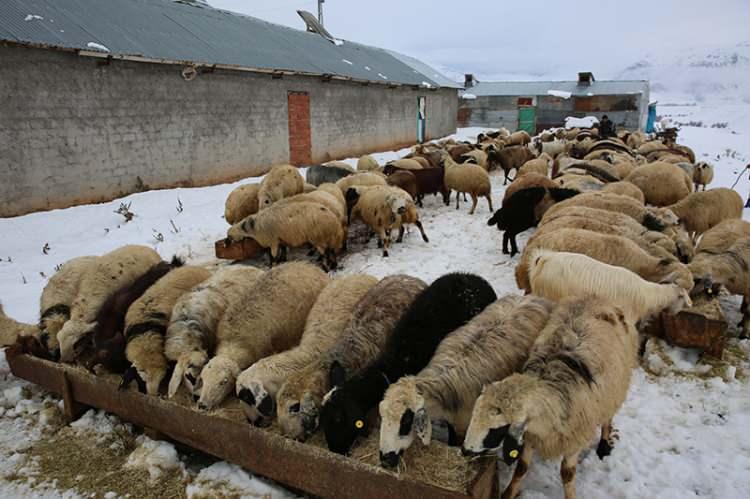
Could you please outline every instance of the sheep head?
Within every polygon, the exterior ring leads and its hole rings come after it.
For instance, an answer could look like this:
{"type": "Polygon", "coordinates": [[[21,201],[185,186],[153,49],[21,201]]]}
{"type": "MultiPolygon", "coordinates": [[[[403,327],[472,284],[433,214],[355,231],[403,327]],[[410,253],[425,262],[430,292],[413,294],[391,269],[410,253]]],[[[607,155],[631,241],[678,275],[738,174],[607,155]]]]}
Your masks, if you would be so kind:
{"type": "Polygon", "coordinates": [[[534,378],[521,374],[514,374],[502,381],[485,386],[475,404],[462,448],[463,455],[475,455],[502,450],[502,457],[506,464],[511,464],[519,458],[523,449],[524,436],[530,420],[536,416],[535,405],[531,401],[536,382],[534,378]]]}
{"type": "Polygon", "coordinates": [[[70,319],[64,325],[57,336],[60,349],[60,361],[70,363],[74,362],[81,353],[83,348],[88,344],[87,340],[93,332],[96,327],[97,323],[87,323],[77,320],[70,319]]]}
{"type": "Polygon", "coordinates": [[[168,393],[168,397],[173,397],[176,393],[180,385],[184,382],[187,389],[195,398],[197,396],[196,383],[199,376],[202,370],[208,361],[208,356],[205,351],[198,350],[181,354],[177,361],[169,384],[168,393]]]}
{"type": "Polygon", "coordinates": [[[276,410],[276,404],[273,395],[252,367],[239,375],[236,384],[236,392],[237,396],[242,402],[242,407],[248,421],[255,426],[266,427],[270,425],[275,414],[276,410]]]}
{"type": "Polygon", "coordinates": [[[216,356],[206,364],[197,380],[195,389],[199,393],[198,408],[202,410],[212,409],[221,403],[232,390],[236,379],[240,372],[240,368],[236,362],[226,357],[216,356]]]}
{"type": "Polygon", "coordinates": [[[146,389],[146,393],[150,395],[158,395],[160,386],[162,381],[165,377],[168,369],[167,361],[163,354],[163,337],[160,333],[153,331],[149,331],[130,340],[126,348],[126,353],[132,361],[132,367],[135,369],[138,376],[145,383],[146,389]],[[162,343],[162,348],[156,347],[155,343],[162,343]]]}
{"type": "Polygon", "coordinates": [[[684,309],[692,307],[693,304],[691,299],[687,290],[680,286],[672,284],[674,294],[675,292],[675,297],[671,304],[670,304],[668,308],[668,312],[673,315],[677,314],[684,309]]]}
{"type": "Polygon", "coordinates": [[[227,233],[227,239],[231,241],[239,241],[248,237],[253,237],[255,233],[256,222],[255,215],[251,215],[230,227],[227,233]]]}
{"type": "Polygon", "coordinates": [[[381,419],[380,440],[380,462],[385,467],[395,467],[398,463],[405,450],[409,448],[413,442],[415,434],[421,440],[423,445],[429,445],[432,431],[430,419],[425,408],[424,398],[419,394],[413,377],[405,377],[389,387],[379,405],[379,411],[381,419]]]}

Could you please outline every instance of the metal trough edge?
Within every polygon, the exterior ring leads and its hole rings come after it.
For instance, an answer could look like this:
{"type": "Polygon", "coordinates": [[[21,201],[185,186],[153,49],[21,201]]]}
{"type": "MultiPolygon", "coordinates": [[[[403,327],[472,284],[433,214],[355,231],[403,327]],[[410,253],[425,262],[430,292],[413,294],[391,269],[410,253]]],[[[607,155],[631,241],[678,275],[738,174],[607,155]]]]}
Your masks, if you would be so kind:
{"type": "Polygon", "coordinates": [[[134,390],[118,391],[113,385],[100,381],[92,374],[7,349],[5,355],[14,376],[27,380],[64,397],[67,415],[75,415],[77,404],[98,408],[114,414],[131,423],[158,431],[173,440],[238,465],[251,472],[312,495],[329,498],[381,499],[387,497],[430,499],[489,499],[498,485],[495,460],[490,460],[471,486],[469,494],[452,491],[407,478],[400,478],[383,470],[267,432],[243,423],[195,411],[164,399],[145,395],[134,390]]]}

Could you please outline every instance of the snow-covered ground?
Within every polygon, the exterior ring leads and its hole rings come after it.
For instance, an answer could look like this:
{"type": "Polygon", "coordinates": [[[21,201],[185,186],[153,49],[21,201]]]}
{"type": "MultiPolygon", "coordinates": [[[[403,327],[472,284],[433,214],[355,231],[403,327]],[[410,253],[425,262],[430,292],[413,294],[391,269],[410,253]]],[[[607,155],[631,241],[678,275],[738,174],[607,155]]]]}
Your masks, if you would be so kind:
{"type": "MultiPolygon", "coordinates": [[[[750,341],[730,340],[731,356],[727,363],[702,368],[695,353],[654,343],[635,376],[627,402],[615,420],[621,439],[612,456],[601,462],[592,452],[584,456],[576,477],[580,498],[683,498],[688,497],[745,498],[750,490],[750,400],[747,375],[750,341]]],[[[10,375],[4,357],[0,355],[0,497],[74,497],[94,493],[106,497],[177,494],[198,497],[229,495],[249,497],[292,495],[230,464],[176,452],[172,445],[134,435],[130,426],[107,414],[92,411],[74,425],[64,426],[59,413],[60,400],[10,375]],[[37,448],[44,442],[57,439],[79,452],[95,449],[104,464],[139,470],[127,480],[96,481],[90,466],[65,478],[37,448]],[[162,489],[132,489],[132,479],[163,484],[162,489]]],[[[203,188],[150,191],[108,203],[70,208],[0,220],[0,298],[9,316],[31,323],[37,320],[39,294],[55,266],[77,255],[100,254],[127,243],[149,244],[166,257],[176,253],[197,264],[213,263],[213,242],[223,237],[227,227],[222,217],[225,197],[237,184],[260,180],[250,179],[236,183],[203,188]],[[136,216],[130,223],[114,212],[123,201],[136,216]]],[[[458,211],[428,197],[420,214],[431,243],[423,243],[416,230],[407,235],[403,244],[393,246],[390,258],[382,259],[375,243],[350,245],[350,254],[342,259],[343,272],[366,272],[379,277],[402,271],[431,281],[448,271],[464,270],[484,276],[499,294],[517,292],[513,276],[516,260],[500,253],[501,233],[485,224],[490,210],[482,199],[475,216],[468,216],[468,203],[458,211]]],[[[685,123],[702,121],[705,127],[683,126],[679,140],[716,165],[715,186],[731,186],[750,158],[750,110],[741,107],[661,99],[660,114],[685,123]],[[709,128],[713,122],[728,122],[725,128],[709,128]]],[[[535,461],[523,487],[526,499],[562,496],[558,463],[535,461]]],[[[504,189],[501,176],[493,175],[493,199],[498,206],[504,189]]],[[[750,183],[745,173],[735,188],[746,197],[750,183]]],[[[736,320],[737,299],[724,299],[731,318],[736,320]]],[[[474,137],[481,129],[460,129],[458,138],[474,137]]],[[[374,155],[380,162],[397,157],[402,151],[374,155]]],[[[509,469],[500,464],[502,487],[509,479],[509,469]]],[[[525,233],[518,244],[523,245],[529,233],[525,233]]]]}

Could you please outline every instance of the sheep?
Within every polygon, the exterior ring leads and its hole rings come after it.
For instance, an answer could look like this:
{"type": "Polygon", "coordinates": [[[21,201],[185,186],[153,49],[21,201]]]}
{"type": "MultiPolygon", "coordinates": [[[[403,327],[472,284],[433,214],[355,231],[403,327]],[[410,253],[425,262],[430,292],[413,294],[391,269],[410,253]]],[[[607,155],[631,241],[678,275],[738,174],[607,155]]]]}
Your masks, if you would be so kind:
{"type": "Polygon", "coordinates": [[[398,215],[393,210],[387,199],[388,194],[392,192],[390,187],[378,186],[356,186],[350,188],[346,194],[349,224],[353,220],[359,218],[375,232],[378,237],[379,248],[382,244],[383,252],[382,257],[389,257],[390,232],[398,222],[398,215]]]}
{"type": "Polygon", "coordinates": [[[164,353],[164,339],[174,305],[180,297],[211,276],[211,272],[204,268],[193,266],[183,266],[170,272],[160,279],[130,306],[125,317],[125,336],[126,344],[125,355],[131,366],[123,376],[122,387],[126,387],[131,379],[138,377],[146,387],[146,392],[150,395],[158,395],[159,387],[167,372],[168,363],[164,353]]]}
{"type": "Polygon", "coordinates": [[[340,364],[348,375],[356,375],[370,365],[382,350],[400,318],[418,294],[426,288],[426,284],[419,279],[405,275],[392,275],[384,278],[367,292],[357,303],[351,314],[351,318],[331,349],[318,360],[301,371],[290,376],[277,393],[277,415],[282,434],[298,440],[305,440],[317,428],[319,411],[325,394],[329,391],[329,373],[333,362],[340,364]]]}
{"type": "Polygon", "coordinates": [[[701,186],[705,192],[707,184],[710,184],[713,179],[714,175],[714,170],[713,166],[705,162],[700,162],[695,165],[693,174],[691,177],[695,185],[695,191],[698,191],[701,186]]]}
{"type": "Polygon", "coordinates": [[[552,232],[564,228],[583,229],[602,234],[626,237],[635,243],[650,255],[660,259],[676,260],[677,256],[676,247],[673,241],[663,234],[649,231],[630,219],[637,228],[633,228],[629,225],[622,225],[612,224],[596,218],[581,215],[577,216],[564,216],[547,223],[535,232],[534,236],[552,232]]]}
{"type": "Polygon", "coordinates": [[[60,359],[64,362],[73,362],[74,350],[74,345],[83,337],[92,331],[96,325],[94,322],[101,307],[110,295],[124,286],[130,285],[141,275],[145,273],[154,265],[160,262],[161,258],[156,251],[149,247],[136,245],[126,245],[98,258],[93,267],[81,279],[77,295],[70,308],[70,319],[62,326],[57,336],[60,347],[60,359]]]}
{"type": "Polygon", "coordinates": [[[402,158],[404,159],[411,159],[418,162],[422,167],[422,169],[425,169],[433,167],[432,166],[429,160],[423,157],[419,156],[413,156],[409,157],[402,158]]]}
{"type": "Polygon", "coordinates": [[[602,262],[627,268],[647,280],[653,282],[673,282],[687,289],[691,289],[693,281],[689,271],[685,265],[672,259],[661,259],[651,256],[631,240],[621,236],[602,234],[587,230],[562,228],[553,232],[532,236],[527,245],[515,270],[516,281],[520,289],[531,292],[528,273],[528,263],[535,248],[584,254],[602,262]]]}
{"type": "Polygon", "coordinates": [[[367,172],[363,173],[358,173],[342,179],[336,182],[337,187],[338,187],[344,195],[350,187],[357,186],[387,185],[387,183],[384,176],[374,172],[367,172]]]}
{"type": "Polygon", "coordinates": [[[415,376],[405,376],[389,386],[379,406],[380,420],[380,460],[385,467],[396,464],[399,458],[411,445],[416,434],[425,445],[429,444],[433,434],[432,425],[436,423],[448,426],[448,444],[458,446],[468,426],[474,403],[484,385],[502,379],[519,370],[527,359],[531,346],[546,323],[554,305],[548,300],[533,296],[506,295],[488,306],[466,324],[448,335],[441,343],[427,366],[415,376]]]}
{"type": "Polygon", "coordinates": [[[637,150],[640,146],[646,142],[647,138],[646,133],[639,131],[637,131],[632,133],[628,136],[626,140],[626,144],[632,149],[637,150]]]}
{"type": "Polygon", "coordinates": [[[270,266],[280,262],[286,255],[286,251],[279,253],[280,246],[296,248],[310,243],[325,260],[324,266],[330,269],[337,269],[336,253],[340,251],[344,243],[345,235],[340,218],[333,212],[319,203],[307,202],[294,202],[280,205],[248,217],[239,223],[232,226],[227,233],[230,240],[239,240],[251,236],[260,246],[270,249],[270,266]]]}
{"type": "Polygon", "coordinates": [[[490,171],[499,166],[504,170],[504,181],[503,185],[506,185],[508,180],[510,171],[514,169],[518,170],[523,164],[530,160],[535,158],[534,154],[526,147],[522,146],[517,146],[513,147],[507,147],[498,151],[490,151],[487,156],[487,164],[490,171]]]}
{"type": "Polygon", "coordinates": [[[356,168],[357,172],[364,172],[374,170],[378,170],[380,167],[378,163],[372,156],[368,155],[363,155],[358,159],[356,168]]]}
{"type": "Polygon", "coordinates": [[[459,165],[447,155],[443,156],[443,166],[445,170],[444,177],[444,183],[449,197],[452,190],[456,190],[456,209],[459,209],[459,201],[460,193],[470,193],[472,200],[472,207],[469,213],[470,215],[474,214],[479,197],[485,197],[488,202],[490,212],[493,212],[491,194],[491,185],[488,173],[481,166],[470,164],[459,165]]]}
{"type": "Polygon", "coordinates": [[[740,338],[748,338],[750,331],[750,314],[748,310],[748,300],[750,300],[750,238],[739,238],[728,249],[721,251],[702,251],[697,253],[688,266],[694,277],[694,286],[691,292],[694,296],[704,292],[710,295],[714,294],[717,287],[723,285],[730,293],[743,296],[741,310],[743,317],[739,325],[740,331],[740,338]]]}
{"type": "Polygon", "coordinates": [[[502,449],[502,459],[509,465],[520,458],[510,483],[503,494],[503,498],[516,499],[521,481],[528,469],[534,450],[544,459],[562,457],[561,474],[566,499],[575,499],[575,474],[579,453],[589,446],[599,425],[602,431],[596,454],[602,459],[612,451],[612,419],[626,398],[637,357],[638,333],[631,323],[626,321],[621,310],[601,299],[590,297],[572,297],[561,301],[535,343],[522,372],[486,386],[475,403],[470,424],[463,445],[464,454],[471,454],[502,449]]]}
{"type": "Polygon", "coordinates": [[[234,302],[227,309],[218,326],[215,356],[203,367],[194,387],[199,394],[198,408],[202,410],[212,409],[222,402],[235,385],[236,377],[245,369],[257,361],[274,353],[286,350],[298,344],[309,312],[318,296],[329,280],[326,274],[310,263],[293,262],[283,264],[268,271],[259,277],[247,296],[251,299],[234,302]]]}
{"type": "Polygon", "coordinates": [[[686,289],[675,284],[659,284],[646,281],[630,270],[601,262],[582,254],[541,250],[535,250],[530,256],[528,274],[532,293],[557,302],[568,296],[597,296],[619,307],[624,313],[627,319],[634,324],[651,319],[665,309],[673,315],[693,305],[686,289]]]}
{"type": "MultiPolygon", "coordinates": [[[[85,335],[73,344],[73,359],[91,370],[98,367],[113,373],[121,373],[127,369],[128,363],[125,353],[126,341],[124,333],[126,314],[132,304],[160,279],[173,270],[183,265],[183,261],[175,257],[171,262],[161,261],[136,278],[111,294],[100,307],[94,320],[94,327],[85,335]]],[[[138,378],[139,388],[143,386],[142,381],[138,378]]]]}
{"type": "Polygon", "coordinates": [[[339,168],[332,166],[314,165],[307,168],[306,173],[306,182],[312,185],[318,186],[324,183],[335,183],[341,179],[352,175],[351,171],[347,169],[339,168]]]}
{"type": "Polygon", "coordinates": [[[167,330],[164,346],[164,354],[169,361],[176,363],[168,388],[168,397],[173,398],[180,386],[184,382],[189,392],[194,394],[194,385],[201,370],[208,361],[215,348],[217,327],[226,310],[233,302],[245,299],[256,282],[263,274],[262,270],[249,266],[232,265],[221,268],[205,281],[180,297],[174,305],[167,330]]]}
{"type": "MultiPolygon", "coordinates": [[[[416,181],[417,192],[417,196],[414,198],[418,206],[422,207],[424,195],[429,194],[441,194],[445,205],[449,205],[449,191],[445,188],[444,179],[444,168],[439,165],[438,167],[409,171],[414,177],[416,181]]],[[[392,165],[387,165],[384,169],[385,175],[391,175],[399,170],[392,165]]]]}
{"type": "Polygon", "coordinates": [[[388,185],[399,187],[408,193],[413,199],[417,199],[418,195],[416,176],[410,171],[398,170],[387,176],[386,180],[388,185]]]}
{"type": "Polygon", "coordinates": [[[258,194],[260,187],[260,183],[252,183],[239,186],[232,191],[226,199],[225,206],[224,217],[227,223],[231,225],[240,221],[248,216],[258,212],[259,205],[258,198],[258,194]]]}
{"type": "Polygon", "coordinates": [[[595,177],[589,175],[565,174],[566,175],[557,176],[554,181],[561,187],[577,190],[579,193],[601,191],[606,184],[595,177]]]}
{"type": "Polygon", "coordinates": [[[460,159],[464,162],[474,163],[480,166],[486,170],[488,169],[487,164],[487,153],[486,153],[480,149],[476,149],[462,155],[460,159]]]}
{"type": "Polygon", "coordinates": [[[332,348],[343,332],[357,303],[378,283],[377,278],[364,274],[350,274],[333,280],[322,290],[309,313],[299,345],[291,349],[260,360],[241,373],[237,378],[236,387],[237,396],[243,403],[243,408],[249,422],[257,426],[267,426],[276,412],[276,396],[280,387],[285,380],[319,359],[322,354],[332,348]]]}
{"type": "Polygon", "coordinates": [[[620,181],[609,183],[604,185],[601,191],[607,193],[613,193],[631,197],[643,204],[645,203],[645,197],[642,190],[634,184],[628,181],[620,181]]]}
{"type": "Polygon", "coordinates": [[[502,249],[503,254],[508,254],[508,244],[510,241],[510,254],[511,258],[518,253],[516,238],[517,234],[537,225],[544,213],[540,208],[546,209],[554,203],[578,194],[578,192],[560,188],[530,187],[513,193],[508,199],[503,201],[503,205],[487,222],[488,226],[497,225],[499,231],[504,231],[502,249]]]}
{"type": "Polygon", "coordinates": [[[588,161],[580,161],[570,164],[564,168],[562,168],[554,178],[558,175],[569,174],[588,175],[593,177],[603,183],[615,182],[621,180],[614,166],[605,161],[597,160],[592,160],[588,161]]]}
{"type": "MultiPolygon", "coordinates": [[[[20,338],[28,337],[33,338],[37,338],[39,334],[39,330],[36,325],[21,323],[7,316],[4,311],[2,304],[0,302],[0,347],[5,347],[10,346],[17,342],[20,338]]],[[[47,352],[46,348],[42,351],[47,352]]]]}
{"type": "Polygon", "coordinates": [[[316,203],[327,208],[338,217],[345,229],[347,220],[346,206],[340,191],[337,188],[338,194],[333,194],[329,188],[322,190],[317,189],[312,192],[300,194],[286,198],[277,202],[275,207],[285,206],[289,204],[302,202],[307,203],[316,203]]]}
{"type": "MultiPolygon", "coordinates": [[[[258,195],[259,211],[266,209],[275,202],[287,197],[302,193],[304,189],[305,182],[296,167],[289,165],[276,165],[266,174],[260,184],[258,195]]],[[[309,183],[316,185],[314,181],[309,183]]]]}
{"type": "Polygon", "coordinates": [[[452,146],[446,148],[447,153],[449,154],[454,161],[459,161],[462,155],[471,151],[475,148],[471,144],[460,144],[452,146]]]}
{"type": "Polygon", "coordinates": [[[317,186],[305,182],[303,188],[303,194],[307,194],[313,192],[317,190],[317,186]]]}
{"type": "Polygon", "coordinates": [[[644,195],[646,203],[658,206],[666,206],[676,203],[690,194],[693,190],[692,179],[680,168],[674,164],[663,162],[655,162],[638,167],[625,179],[640,188],[644,195]]]}
{"type": "MultiPolygon", "coordinates": [[[[680,162],[674,163],[680,168],[687,174],[689,178],[693,179],[694,177],[695,167],[696,166],[691,163],[683,161],[680,162]]],[[[696,192],[698,189],[696,185],[695,190],[696,192]]]]}
{"type": "Polygon", "coordinates": [[[537,173],[546,176],[548,176],[550,165],[552,158],[548,153],[542,153],[538,158],[530,160],[523,164],[518,170],[516,177],[514,181],[529,173],[537,173]]]}
{"type": "Polygon", "coordinates": [[[540,156],[545,153],[552,157],[554,159],[565,151],[566,142],[563,140],[555,140],[550,142],[538,141],[528,146],[531,148],[540,156]]]}
{"type": "Polygon", "coordinates": [[[737,192],[728,188],[719,188],[706,191],[695,192],[675,204],[668,207],[679,219],[682,226],[690,233],[700,235],[724,220],[741,218],[744,206],[743,200],[737,192]]]}
{"type": "Polygon", "coordinates": [[[716,253],[725,251],[738,240],[743,238],[750,237],[750,223],[738,218],[734,219],[728,219],[721,222],[704,233],[695,249],[696,253],[706,252],[709,253],[716,253]]]}
{"type": "Polygon", "coordinates": [[[527,131],[520,130],[510,134],[510,135],[505,141],[507,146],[526,145],[531,142],[531,138],[527,131]]]}
{"type": "Polygon", "coordinates": [[[580,224],[580,228],[606,233],[601,226],[609,226],[613,234],[618,234],[626,237],[642,239],[648,243],[658,246],[674,256],[681,257],[680,249],[676,242],[666,233],[671,229],[666,229],[664,233],[649,230],[629,216],[612,211],[581,206],[571,206],[557,212],[550,216],[545,216],[539,224],[540,229],[561,219],[573,219],[563,225],[558,225],[558,228],[563,227],[573,228],[575,224],[580,224]]]}
{"type": "Polygon", "coordinates": [[[424,168],[420,162],[413,158],[409,159],[404,158],[395,160],[386,163],[386,166],[392,166],[400,169],[407,170],[420,170],[424,168]]]}
{"type": "Polygon", "coordinates": [[[493,288],[482,278],[473,274],[451,273],[437,279],[417,296],[399,320],[377,360],[363,372],[348,379],[346,370],[338,363],[331,364],[330,385],[334,387],[326,396],[321,411],[321,423],[330,451],[346,454],[357,437],[369,433],[365,415],[379,403],[389,383],[398,380],[401,376],[416,374],[426,366],[439,344],[446,335],[465,324],[497,298],[493,288]]]}
{"type": "Polygon", "coordinates": [[[553,217],[557,211],[562,210],[570,206],[584,206],[624,213],[651,230],[660,231],[679,222],[677,216],[668,210],[647,208],[634,199],[627,196],[609,193],[588,192],[584,193],[559,203],[548,210],[544,217],[553,217]]]}
{"type": "Polygon", "coordinates": [[[395,187],[391,192],[386,195],[386,199],[393,213],[397,214],[397,219],[394,226],[400,230],[396,242],[398,243],[402,242],[406,224],[413,224],[418,228],[424,242],[428,243],[429,241],[419,217],[418,211],[412,197],[405,191],[395,187]]]}

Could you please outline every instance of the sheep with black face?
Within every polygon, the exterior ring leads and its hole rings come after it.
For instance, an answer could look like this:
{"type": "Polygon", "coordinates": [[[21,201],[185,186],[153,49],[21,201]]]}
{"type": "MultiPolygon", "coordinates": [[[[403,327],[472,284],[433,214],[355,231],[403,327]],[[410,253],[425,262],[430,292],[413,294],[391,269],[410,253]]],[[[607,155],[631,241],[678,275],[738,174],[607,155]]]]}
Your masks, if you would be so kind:
{"type": "Polygon", "coordinates": [[[368,434],[367,413],[378,404],[390,382],[394,382],[403,376],[415,374],[425,367],[440,343],[446,335],[466,323],[496,299],[495,291],[483,278],[472,274],[452,273],[441,277],[419,294],[398,322],[382,353],[373,365],[360,374],[345,382],[346,373],[340,364],[334,363],[331,367],[330,383],[334,388],[326,396],[321,413],[321,424],[324,430],[329,449],[342,454],[348,452],[357,437],[368,434]]]}

